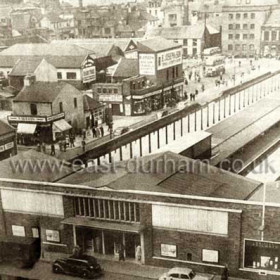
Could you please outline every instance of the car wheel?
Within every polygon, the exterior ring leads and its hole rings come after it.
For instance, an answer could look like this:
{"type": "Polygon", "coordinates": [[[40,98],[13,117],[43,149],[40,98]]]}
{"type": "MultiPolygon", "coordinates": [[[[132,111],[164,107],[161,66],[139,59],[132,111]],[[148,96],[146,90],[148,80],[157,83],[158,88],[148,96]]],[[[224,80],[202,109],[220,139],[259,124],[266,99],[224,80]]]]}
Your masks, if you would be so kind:
{"type": "Polygon", "coordinates": [[[63,272],[59,266],[55,265],[53,267],[53,272],[59,274],[59,273],[63,273],[63,272]]]}
{"type": "Polygon", "coordinates": [[[89,278],[89,272],[86,270],[83,271],[81,276],[83,277],[81,278],[89,278]]]}

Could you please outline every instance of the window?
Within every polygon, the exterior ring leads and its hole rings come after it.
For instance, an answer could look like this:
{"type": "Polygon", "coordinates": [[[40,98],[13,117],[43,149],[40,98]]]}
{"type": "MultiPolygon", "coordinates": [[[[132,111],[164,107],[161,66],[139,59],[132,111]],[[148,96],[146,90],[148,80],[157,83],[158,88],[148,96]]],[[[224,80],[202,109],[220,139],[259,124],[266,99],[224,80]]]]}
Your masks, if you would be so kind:
{"type": "Polygon", "coordinates": [[[173,273],[169,275],[171,278],[179,279],[179,274],[173,273]]]}
{"type": "Polygon", "coordinates": [[[243,24],[243,29],[247,30],[248,28],[248,24],[243,24]]]}
{"type": "Polygon", "coordinates": [[[238,51],[240,51],[240,45],[238,44],[235,45],[235,50],[238,51]]]}
{"type": "Polygon", "coordinates": [[[233,24],[229,24],[228,29],[231,30],[233,29],[233,24]]]}
{"type": "Polygon", "coordinates": [[[192,255],[193,254],[189,253],[187,255],[187,260],[190,261],[192,260],[192,255]]]}
{"type": "Polygon", "coordinates": [[[193,45],[194,47],[197,46],[197,39],[193,39],[193,45]]]}
{"type": "Polygon", "coordinates": [[[114,90],[115,95],[116,94],[118,93],[118,89],[116,87],[114,90]]]}
{"type": "Polygon", "coordinates": [[[57,79],[62,79],[62,73],[61,72],[57,72],[57,79]]]}
{"type": "Polygon", "coordinates": [[[37,105],[35,104],[30,104],[30,107],[31,115],[37,115],[37,105]]]}
{"type": "Polygon", "coordinates": [[[103,93],[107,93],[107,88],[103,88],[103,93]]]}
{"type": "Polygon", "coordinates": [[[245,44],[242,45],[242,50],[245,51],[247,50],[247,45],[245,44]]]}
{"type": "Polygon", "coordinates": [[[63,103],[61,102],[59,102],[59,108],[61,114],[63,111],[63,103]]]}
{"type": "Polygon", "coordinates": [[[243,16],[244,19],[247,19],[248,17],[248,13],[244,13],[243,16]]]}
{"type": "Polygon", "coordinates": [[[105,34],[110,34],[111,33],[111,29],[108,27],[106,28],[105,29],[105,34]]]}
{"type": "Polygon", "coordinates": [[[74,98],[74,108],[77,108],[77,98],[74,98]]]}
{"type": "Polygon", "coordinates": [[[272,35],[271,33],[272,37],[272,41],[275,41],[277,37],[277,32],[276,31],[272,31],[272,35]]]}
{"type": "Polygon", "coordinates": [[[235,34],[235,39],[240,39],[240,34],[235,34]]]}
{"type": "Polygon", "coordinates": [[[233,34],[229,34],[228,37],[229,40],[233,39],[233,34]]]}
{"type": "Polygon", "coordinates": [[[236,29],[239,30],[240,28],[240,24],[236,24],[236,29]]]}
{"type": "Polygon", "coordinates": [[[97,88],[97,92],[100,93],[101,93],[101,88],[97,88]]]}
{"type": "Polygon", "coordinates": [[[67,72],[66,75],[68,80],[72,80],[76,79],[76,73],[74,72],[67,72]]]}
{"type": "Polygon", "coordinates": [[[232,51],[233,50],[233,46],[234,45],[230,44],[228,46],[228,51],[232,51]]]}
{"type": "Polygon", "coordinates": [[[237,13],[236,15],[236,19],[240,19],[241,18],[241,14],[237,13]]]}
{"type": "Polygon", "coordinates": [[[269,31],[265,31],[264,34],[264,39],[265,41],[269,41],[269,31]]]}
{"type": "Polygon", "coordinates": [[[250,34],[250,39],[255,39],[255,35],[254,34],[250,34]]]}
{"type": "Polygon", "coordinates": [[[255,19],[255,13],[251,13],[251,19],[255,19]]]}
{"type": "Polygon", "coordinates": [[[188,275],[182,274],[181,275],[181,279],[190,279],[188,275]]]}
{"type": "Polygon", "coordinates": [[[47,228],[46,233],[46,239],[47,241],[56,242],[60,242],[60,236],[59,231],[53,230],[48,230],[47,228]]]}
{"type": "Polygon", "coordinates": [[[229,19],[232,20],[233,18],[233,14],[229,14],[229,19]]]}
{"type": "Polygon", "coordinates": [[[248,38],[248,34],[243,34],[243,39],[247,39],[248,38]]]}
{"type": "Polygon", "coordinates": [[[251,43],[249,47],[251,51],[254,51],[254,45],[252,44],[251,43]]]}
{"type": "Polygon", "coordinates": [[[250,29],[255,29],[255,24],[251,24],[250,27],[250,29]]]}
{"type": "Polygon", "coordinates": [[[158,66],[161,66],[161,57],[159,57],[158,60],[158,66]]]}

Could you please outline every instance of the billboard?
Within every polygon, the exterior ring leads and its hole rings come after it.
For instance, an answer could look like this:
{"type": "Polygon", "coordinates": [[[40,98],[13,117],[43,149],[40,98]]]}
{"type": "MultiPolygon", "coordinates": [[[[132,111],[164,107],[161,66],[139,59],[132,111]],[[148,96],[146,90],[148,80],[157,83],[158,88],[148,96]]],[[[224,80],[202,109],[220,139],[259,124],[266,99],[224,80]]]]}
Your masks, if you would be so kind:
{"type": "Polygon", "coordinates": [[[88,83],[96,80],[96,69],[94,61],[92,58],[88,57],[84,63],[83,62],[82,69],[83,83],[88,83]]]}
{"type": "Polygon", "coordinates": [[[161,52],[157,54],[157,69],[160,70],[177,65],[182,64],[182,58],[183,52],[182,48],[179,48],[171,50],[162,52],[161,52]]]}
{"type": "Polygon", "coordinates": [[[144,54],[140,53],[139,56],[139,74],[142,75],[155,75],[155,55],[153,54],[144,54]]]}

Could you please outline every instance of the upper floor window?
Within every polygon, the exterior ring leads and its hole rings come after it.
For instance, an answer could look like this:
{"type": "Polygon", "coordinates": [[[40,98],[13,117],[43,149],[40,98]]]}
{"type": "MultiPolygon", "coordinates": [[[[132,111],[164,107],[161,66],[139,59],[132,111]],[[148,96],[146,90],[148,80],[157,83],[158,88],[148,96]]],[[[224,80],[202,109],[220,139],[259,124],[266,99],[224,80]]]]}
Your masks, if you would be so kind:
{"type": "Polygon", "coordinates": [[[62,79],[62,73],[61,72],[57,72],[57,79],[62,79]]]}
{"type": "Polygon", "coordinates": [[[233,24],[229,24],[228,28],[230,29],[228,30],[232,30],[233,28],[233,24]]]}
{"type": "Polygon", "coordinates": [[[244,13],[243,16],[244,19],[247,19],[248,17],[248,13],[244,13]]]}
{"type": "Polygon", "coordinates": [[[254,34],[250,34],[250,39],[255,39],[255,35],[254,34]]]}
{"type": "Polygon", "coordinates": [[[236,19],[240,19],[241,18],[241,14],[239,13],[236,14],[236,19]]]}
{"type": "Polygon", "coordinates": [[[233,46],[234,45],[230,44],[228,46],[228,51],[232,51],[233,50],[233,46]]]}
{"type": "Polygon", "coordinates": [[[250,29],[255,29],[255,24],[251,24],[250,27],[250,29]]]}
{"type": "Polygon", "coordinates": [[[235,34],[235,39],[240,39],[240,34],[235,34]]]}
{"type": "Polygon", "coordinates": [[[59,108],[61,114],[63,111],[63,103],[61,102],[59,102],[59,108]]]}
{"type": "Polygon", "coordinates": [[[232,20],[233,18],[233,14],[229,14],[229,19],[232,20]]]}
{"type": "Polygon", "coordinates": [[[265,31],[264,34],[264,39],[265,41],[269,41],[269,31],[265,31]]]}
{"type": "Polygon", "coordinates": [[[248,37],[248,35],[247,34],[243,34],[243,39],[247,39],[248,37]]]}
{"type": "Polygon", "coordinates": [[[243,24],[243,29],[247,30],[248,28],[248,24],[243,24]]]}
{"type": "Polygon", "coordinates": [[[251,13],[251,19],[255,19],[255,13],[251,13]]]}
{"type": "Polygon", "coordinates": [[[233,34],[229,34],[228,37],[228,39],[233,39],[233,34]]]}
{"type": "Polygon", "coordinates": [[[271,33],[272,37],[272,41],[275,41],[277,38],[277,32],[276,31],[272,31],[272,35],[271,33]]]}
{"type": "Polygon", "coordinates": [[[239,30],[240,28],[240,24],[236,24],[236,29],[239,30]]]}
{"type": "Polygon", "coordinates": [[[35,104],[30,104],[30,107],[31,115],[37,115],[38,111],[37,113],[37,105],[35,104]]]}
{"type": "Polygon", "coordinates": [[[75,80],[77,77],[76,73],[74,72],[67,72],[66,75],[67,79],[71,80],[75,80]]]}

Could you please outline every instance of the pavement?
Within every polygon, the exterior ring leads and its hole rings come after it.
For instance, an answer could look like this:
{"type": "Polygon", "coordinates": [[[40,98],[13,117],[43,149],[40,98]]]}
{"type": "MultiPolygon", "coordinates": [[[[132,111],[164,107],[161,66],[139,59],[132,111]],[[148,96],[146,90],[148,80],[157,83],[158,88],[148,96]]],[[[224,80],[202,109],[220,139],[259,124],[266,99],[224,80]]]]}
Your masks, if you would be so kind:
{"type": "MultiPolygon", "coordinates": [[[[104,276],[100,277],[100,279],[131,279],[129,280],[138,279],[158,279],[161,275],[169,270],[168,268],[158,267],[151,266],[138,264],[130,262],[122,262],[121,265],[119,261],[98,260],[101,266],[105,270],[104,276]]],[[[47,280],[77,280],[82,278],[65,275],[57,274],[52,273],[51,262],[39,261],[35,265],[32,269],[23,269],[17,268],[9,264],[4,263],[0,264],[0,275],[6,275],[13,276],[22,277],[30,279],[47,280]]],[[[219,280],[222,278],[218,275],[215,275],[214,280],[219,280]]],[[[229,280],[241,280],[241,279],[229,277],[229,280]]]]}

